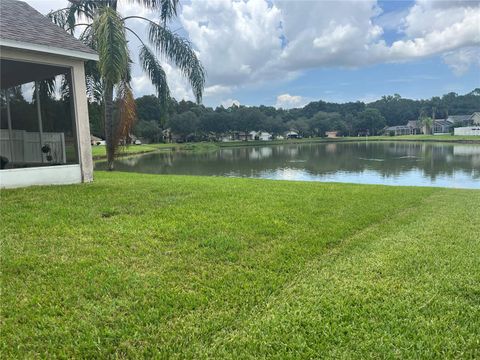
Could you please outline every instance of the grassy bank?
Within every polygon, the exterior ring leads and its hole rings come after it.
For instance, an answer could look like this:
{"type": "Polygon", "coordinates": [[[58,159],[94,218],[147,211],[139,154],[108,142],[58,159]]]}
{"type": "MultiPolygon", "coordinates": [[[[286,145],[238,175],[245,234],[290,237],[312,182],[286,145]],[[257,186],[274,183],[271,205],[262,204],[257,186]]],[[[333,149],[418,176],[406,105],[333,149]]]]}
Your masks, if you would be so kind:
{"type": "MultiPolygon", "coordinates": [[[[121,147],[118,149],[118,153],[120,156],[131,155],[146,153],[160,150],[165,149],[169,149],[173,148],[176,144],[167,144],[161,143],[159,144],[149,144],[135,145],[131,145],[127,147],[121,147]]],[[[92,156],[94,160],[102,159],[106,158],[106,147],[102,145],[97,146],[92,146],[92,156]]]]}
{"type": "Polygon", "coordinates": [[[216,358],[220,359],[259,358],[471,358],[480,357],[480,222],[480,191],[268,181],[264,180],[145,175],[97,172],[94,184],[21,189],[2,191],[1,316],[0,358],[216,358]]]}
{"type": "MultiPolygon", "coordinates": [[[[192,151],[199,152],[212,151],[218,149],[219,147],[216,143],[202,142],[196,143],[185,143],[181,144],[169,143],[149,144],[135,145],[131,145],[127,147],[123,147],[119,148],[118,152],[119,156],[126,156],[135,155],[165,150],[172,151],[192,151]]],[[[100,160],[106,158],[106,147],[101,145],[92,147],[92,155],[94,160],[100,160]]]]}

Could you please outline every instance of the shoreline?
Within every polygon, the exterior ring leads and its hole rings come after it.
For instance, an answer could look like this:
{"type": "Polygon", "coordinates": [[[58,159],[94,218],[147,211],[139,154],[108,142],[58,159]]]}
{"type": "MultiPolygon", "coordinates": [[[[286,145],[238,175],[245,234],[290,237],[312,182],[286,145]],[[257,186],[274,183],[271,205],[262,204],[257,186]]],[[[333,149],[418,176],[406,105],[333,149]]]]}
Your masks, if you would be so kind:
{"type": "MultiPolygon", "coordinates": [[[[421,135],[413,135],[410,137],[397,137],[383,136],[361,137],[320,138],[312,138],[281,140],[261,141],[257,140],[247,141],[215,142],[168,143],[163,143],[139,145],[131,145],[117,155],[117,158],[122,158],[147,154],[162,151],[211,151],[217,148],[239,147],[252,146],[279,145],[312,144],[319,143],[354,142],[364,141],[369,142],[428,142],[470,144],[480,144],[480,138],[476,139],[472,138],[460,137],[456,139],[452,136],[431,136],[426,138],[421,135]],[[141,146],[149,147],[148,149],[136,151],[141,146]],[[135,149],[133,152],[128,149],[135,149]]],[[[105,160],[106,154],[97,154],[92,156],[94,162],[105,160]]],[[[96,146],[91,149],[100,148],[96,146]]]]}

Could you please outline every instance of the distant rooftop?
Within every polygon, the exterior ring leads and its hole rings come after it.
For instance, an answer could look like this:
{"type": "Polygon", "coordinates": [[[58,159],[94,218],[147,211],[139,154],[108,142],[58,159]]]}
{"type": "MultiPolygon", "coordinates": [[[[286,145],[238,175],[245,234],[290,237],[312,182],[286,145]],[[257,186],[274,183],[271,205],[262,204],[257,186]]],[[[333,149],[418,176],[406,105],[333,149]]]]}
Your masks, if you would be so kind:
{"type": "Polygon", "coordinates": [[[0,0],[0,45],[4,46],[64,55],[79,58],[97,60],[98,58],[96,52],[62,29],[54,24],[46,17],[24,2],[15,0],[0,0]]]}
{"type": "Polygon", "coordinates": [[[392,126],[385,128],[386,131],[399,130],[410,130],[410,127],[406,125],[395,125],[397,126],[392,126]]]}
{"type": "Polygon", "coordinates": [[[408,121],[406,126],[410,127],[415,128],[419,127],[419,122],[416,120],[410,120],[408,121]]]}
{"type": "Polygon", "coordinates": [[[448,118],[449,121],[454,122],[469,122],[473,115],[471,114],[469,115],[450,115],[448,118]]]}
{"type": "Polygon", "coordinates": [[[452,124],[446,119],[434,119],[434,123],[438,125],[450,126],[448,125],[452,124]]]}

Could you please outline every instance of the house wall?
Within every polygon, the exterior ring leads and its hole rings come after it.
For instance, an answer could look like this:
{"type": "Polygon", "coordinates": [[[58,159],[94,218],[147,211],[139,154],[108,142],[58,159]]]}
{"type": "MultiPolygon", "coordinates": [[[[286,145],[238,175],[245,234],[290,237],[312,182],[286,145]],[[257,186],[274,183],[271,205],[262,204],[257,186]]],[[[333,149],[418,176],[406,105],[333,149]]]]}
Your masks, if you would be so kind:
{"type": "Polygon", "coordinates": [[[454,135],[459,136],[480,136],[480,124],[479,126],[465,127],[459,127],[454,129],[454,135]]]}
{"type": "Polygon", "coordinates": [[[480,125],[480,113],[477,112],[472,115],[472,120],[473,124],[478,125],[480,125]]]}
{"type": "MultiPolygon", "coordinates": [[[[78,154],[80,170],[80,178],[78,182],[89,182],[93,180],[93,164],[91,150],[89,121],[85,79],[84,64],[84,60],[63,56],[16,49],[5,47],[0,47],[1,58],[50,65],[54,65],[68,67],[71,69],[75,118],[75,128],[78,146],[78,154]]],[[[55,165],[51,167],[42,167],[42,174],[46,174],[49,171],[56,175],[58,169],[55,165]]],[[[73,176],[65,178],[66,183],[72,183],[73,176]]],[[[4,173],[11,170],[1,170],[0,175],[3,178],[4,173]]],[[[30,168],[31,171],[39,168],[30,168]]],[[[55,183],[59,183],[58,178],[55,183]]],[[[61,176],[60,170],[58,175],[61,176]]]]}
{"type": "Polygon", "coordinates": [[[54,185],[79,183],[82,178],[80,165],[62,165],[58,166],[50,166],[36,167],[22,168],[3,170],[0,171],[0,184],[1,188],[13,188],[37,185],[54,185]]]}

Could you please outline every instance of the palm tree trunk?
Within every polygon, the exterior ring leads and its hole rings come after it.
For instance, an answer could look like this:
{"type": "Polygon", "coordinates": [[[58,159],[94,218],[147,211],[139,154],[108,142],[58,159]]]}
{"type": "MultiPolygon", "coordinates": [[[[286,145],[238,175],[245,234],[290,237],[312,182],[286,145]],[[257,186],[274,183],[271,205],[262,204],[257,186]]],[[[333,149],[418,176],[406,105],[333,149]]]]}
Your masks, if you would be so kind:
{"type": "Polygon", "coordinates": [[[110,171],[114,169],[114,160],[116,144],[115,145],[116,138],[115,133],[115,129],[113,117],[113,84],[107,83],[105,88],[104,101],[105,136],[106,144],[107,163],[107,167],[110,171]]]}

